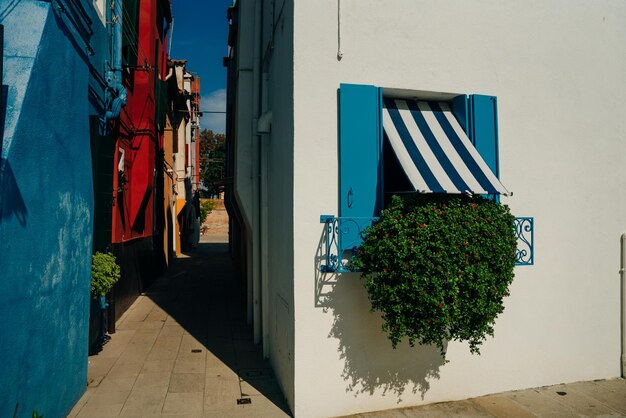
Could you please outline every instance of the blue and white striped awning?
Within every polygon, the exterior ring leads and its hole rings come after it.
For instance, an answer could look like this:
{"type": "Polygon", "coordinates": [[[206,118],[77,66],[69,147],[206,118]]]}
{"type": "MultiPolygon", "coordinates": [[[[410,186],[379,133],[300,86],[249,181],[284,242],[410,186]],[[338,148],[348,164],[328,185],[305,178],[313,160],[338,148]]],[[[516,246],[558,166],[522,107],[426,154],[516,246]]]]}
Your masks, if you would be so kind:
{"type": "Polygon", "coordinates": [[[441,193],[498,194],[509,195],[508,191],[500,182],[477,151],[452,113],[448,104],[444,102],[423,102],[385,98],[383,110],[383,128],[398,159],[407,177],[417,192],[428,193],[441,193]]]}

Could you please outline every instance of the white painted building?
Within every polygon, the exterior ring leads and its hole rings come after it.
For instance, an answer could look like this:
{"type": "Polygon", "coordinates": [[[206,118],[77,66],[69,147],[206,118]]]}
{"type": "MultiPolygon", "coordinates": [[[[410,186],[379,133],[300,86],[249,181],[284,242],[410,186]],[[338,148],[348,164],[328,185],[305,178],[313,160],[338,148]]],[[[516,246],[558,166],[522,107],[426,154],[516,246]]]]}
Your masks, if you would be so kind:
{"type": "Polygon", "coordinates": [[[491,393],[566,382],[615,377],[621,375],[620,342],[624,332],[620,327],[620,236],[626,229],[626,3],[620,0],[442,1],[406,0],[324,0],[295,2],[288,0],[239,0],[231,10],[231,38],[228,138],[232,154],[234,212],[242,233],[233,237],[246,269],[249,318],[280,383],[293,413],[298,417],[325,417],[467,398],[491,393]],[[443,364],[436,348],[401,345],[394,350],[381,328],[380,316],[369,312],[370,305],[362,282],[355,273],[323,273],[325,228],[319,215],[339,215],[341,203],[339,198],[340,84],[379,86],[384,97],[448,100],[459,95],[478,94],[497,96],[499,178],[515,195],[501,198],[514,215],[534,217],[534,265],[518,266],[505,309],[496,322],[495,336],[484,343],[479,356],[471,355],[466,344],[450,342],[447,353],[449,363],[443,364]]]}

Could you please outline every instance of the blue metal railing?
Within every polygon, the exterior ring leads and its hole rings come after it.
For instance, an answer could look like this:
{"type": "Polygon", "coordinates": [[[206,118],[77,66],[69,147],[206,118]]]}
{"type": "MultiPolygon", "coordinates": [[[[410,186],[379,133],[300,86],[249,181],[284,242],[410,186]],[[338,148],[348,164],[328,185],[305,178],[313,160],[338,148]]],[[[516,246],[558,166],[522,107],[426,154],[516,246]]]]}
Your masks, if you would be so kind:
{"type": "Polygon", "coordinates": [[[534,217],[515,217],[515,233],[517,240],[516,265],[534,265],[534,217]]]}
{"type": "MultiPolygon", "coordinates": [[[[336,217],[332,215],[322,215],[319,222],[325,224],[324,237],[325,261],[320,267],[320,271],[324,273],[335,272],[343,273],[352,272],[347,265],[349,259],[353,252],[360,244],[365,229],[379,218],[374,217],[352,218],[336,217]]],[[[517,239],[516,262],[518,266],[534,264],[534,217],[517,217],[514,222],[515,226],[515,234],[517,239]]]]}
{"type": "Polygon", "coordinates": [[[321,272],[350,272],[351,270],[347,268],[347,261],[353,250],[359,246],[362,240],[364,230],[379,218],[374,217],[352,218],[333,217],[333,215],[321,215],[320,222],[325,224],[325,238],[326,264],[321,265],[321,272]]]}

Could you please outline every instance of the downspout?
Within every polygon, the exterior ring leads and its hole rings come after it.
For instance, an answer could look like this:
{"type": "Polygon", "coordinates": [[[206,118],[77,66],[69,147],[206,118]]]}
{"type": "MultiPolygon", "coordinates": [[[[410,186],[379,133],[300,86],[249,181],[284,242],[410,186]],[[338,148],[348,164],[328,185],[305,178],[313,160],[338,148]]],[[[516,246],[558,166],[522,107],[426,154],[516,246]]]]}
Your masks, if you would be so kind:
{"type": "Polygon", "coordinates": [[[106,71],[107,91],[107,109],[104,120],[105,126],[111,120],[119,118],[121,108],[125,106],[127,101],[127,93],[122,83],[122,26],[123,22],[122,15],[122,0],[113,0],[113,15],[111,19],[112,31],[112,53],[110,70],[106,71]]]}
{"type": "Polygon", "coordinates": [[[626,233],[622,234],[622,239],[619,274],[620,276],[620,287],[621,303],[620,307],[621,312],[622,338],[622,354],[621,359],[622,377],[626,379],[626,233]]]}
{"type": "Polygon", "coordinates": [[[261,280],[260,273],[261,268],[260,257],[261,252],[260,245],[261,240],[260,237],[261,230],[260,225],[260,210],[259,206],[260,196],[260,143],[261,137],[257,132],[260,113],[261,97],[261,48],[263,32],[262,29],[262,22],[263,0],[256,0],[255,5],[255,17],[254,21],[255,35],[255,39],[253,57],[253,94],[252,103],[253,107],[252,112],[253,117],[252,130],[252,153],[253,197],[252,248],[253,252],[252,257],[252,317],[255,345],[262,341],[261,312],[261,280]]]}

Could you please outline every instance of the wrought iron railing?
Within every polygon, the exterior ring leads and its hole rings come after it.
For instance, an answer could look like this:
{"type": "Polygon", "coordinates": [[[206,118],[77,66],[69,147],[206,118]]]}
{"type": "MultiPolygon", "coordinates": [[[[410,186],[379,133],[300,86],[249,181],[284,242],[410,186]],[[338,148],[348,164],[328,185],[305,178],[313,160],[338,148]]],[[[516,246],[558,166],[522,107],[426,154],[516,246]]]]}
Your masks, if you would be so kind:
{"type": "MultiPolygon", "coordinates": [[[[348,265],[349,260],[353,252],[361,243],[365,229],[378,219],[374,217],[362,218],[352,218],[336,217],[332,215],[321,215],[320,222],[324,224],[324,260],[320,267],[320,271],[324,273],[335,272],[343,273],[353,272],[348,265]]],[[[515,233],[518,244],[516,254],[516,265],[534,265],[534,217],[517,217],[515,221],[515,233]]]]}
{"type": "Polygon", "coordinates": [[[347,265],[351,253],[361,244],[364,230],[373,223],[377,218],[373,217],[363,218],[351,218],[335,217],[332,215],[321,215],[320,222],[325,224],[325,253],[326,264],[322,264],[320,270],[323,272],[351,272],[347,265]]]}
{"type": "Polygon", "coordinates": [[[515,233],[517,240],[516,265],[534,265],[534,217],[517,217],[515,220],[515,233]]]}

